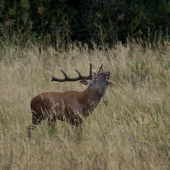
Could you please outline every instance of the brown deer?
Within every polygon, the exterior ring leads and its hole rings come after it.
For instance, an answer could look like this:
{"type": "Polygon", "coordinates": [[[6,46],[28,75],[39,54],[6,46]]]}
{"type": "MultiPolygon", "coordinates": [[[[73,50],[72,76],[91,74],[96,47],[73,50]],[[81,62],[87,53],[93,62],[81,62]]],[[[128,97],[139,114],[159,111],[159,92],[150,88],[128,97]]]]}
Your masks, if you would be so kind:
{"type": "Polygon", "coordinates": [[[109,84],[113,81],[110,80],[110,72],[103,72],[103,63],[101,64],[98,72],[96,74],[96,71],[92,69],[92,66],[90,62],[90,72],[89,76],[82,76],[79,72],[79,71],[74,68],[74,70],[80,75],[76,78],[69,78],[61,68],[59,67],[61,71],[64,75],[65,77],[64,79],[60,79],[56,78],[49,72],[51,76],[51,81],[65,82],[68,81],[76,81],[81,80],[80,82],[85,85],[89,85],[89,87],[85,90],[81,92],[75,91],[70,91],[61,93],[59,92],[48,92],[42,93],[34,97],[31,101],[32,123],[28,128],[28,135],[30,138],[31,134],[31,130],[34,130],[39,123],[44,119],[48,119],[47,121],[50,126],[51,123],[54,127],[56,120],[57,119],[63,121],[69,122],[72,125],[78,125],[82,123],[83,117],[87,116],[92,112],[99,102],[109,84]],[[92,71],[94,72],[94,76],[92,76],[92,71]]]}

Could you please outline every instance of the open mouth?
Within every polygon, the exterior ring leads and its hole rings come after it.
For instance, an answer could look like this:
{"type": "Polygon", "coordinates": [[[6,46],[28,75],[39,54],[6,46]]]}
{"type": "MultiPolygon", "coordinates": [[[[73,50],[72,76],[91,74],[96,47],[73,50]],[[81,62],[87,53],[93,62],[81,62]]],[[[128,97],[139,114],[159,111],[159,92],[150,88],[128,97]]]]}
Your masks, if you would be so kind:
{"type": "Polygon", "coordinates": [[[111,73],[107,72],[107,83],[110,84],[113,82],[110,80],[110,74],[111,73]]]}

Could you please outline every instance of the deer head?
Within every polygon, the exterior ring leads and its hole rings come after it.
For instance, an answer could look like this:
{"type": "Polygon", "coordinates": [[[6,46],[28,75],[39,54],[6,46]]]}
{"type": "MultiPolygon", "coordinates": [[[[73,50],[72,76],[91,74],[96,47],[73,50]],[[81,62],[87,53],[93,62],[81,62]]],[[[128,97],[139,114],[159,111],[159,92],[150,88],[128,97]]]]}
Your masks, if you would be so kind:
{"type": "Polygon", "coordinates": [[[108,85],[112,83],[112,81],[110,79],[110,72],[103,72],[103,63],[101,63],[100,67],[97,73],[95,72],[97,71],[92,69],[92,64],[90,63],[89,62],[90,66],[90,71],[89,76],[82,76],[77,69],[74,68],[74,69],[78,74],[79,76],[76,78],[69,78],[66,74],[61,68],[60,66],[59,68],[64,75],[66,77],[63,79],[59,79],[54,77],[50,71],[47,71],[50,73],[51,77],[51,81],[65,82],[68,81],[76,81],[80,80],[80,84],[81,83],[85,85],[90,85],[90,88],[97,92],[101,95],[103,94],[108,85]],[[92,70],[94,74],[94,76],[92,76],[92,75],[92,70]]]}

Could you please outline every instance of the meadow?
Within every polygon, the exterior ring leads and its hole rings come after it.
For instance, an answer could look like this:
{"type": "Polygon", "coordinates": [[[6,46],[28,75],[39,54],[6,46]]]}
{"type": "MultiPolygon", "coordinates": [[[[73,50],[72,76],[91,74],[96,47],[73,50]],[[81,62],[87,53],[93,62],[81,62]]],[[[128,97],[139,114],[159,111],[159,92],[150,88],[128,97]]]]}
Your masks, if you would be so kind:
{"type": "Polygon", "coordinates": [[[86,46],[77,48],[74,44],[66,50],[56,50],[52,47],[39,49],[30,43],[25,48],[21,48],[17,45],[5,46],[0,49],[1,56],[0,59],[0,169],[5,170],[110,170],[162,170],[170,168],[170,45],[167,41],[164,46],[158,46],[155,50],[145,46],[145,49],[141,43],[133,43],[127,42],[126,47],[119,43],[111,49],[103,50],[96,47],[92,51],[86,46]],[[107,89],[105,94],[97,107],[90,116],[86,117],[82,126],[82,133],[80,139],[76,130],[71,127],[68,123],[57,121],[55,128],[52,132],[44,121],[33,131],[31,140],[27,137],[27,129],[31,122],[30,102],[33,97],[42,92],[47,92],[56,91],[61,92],[74,90],[75,91],[82,91],[87,87],[78,82],[52,82],[48,71],[52,72],[55,77],[62,78],[63,76],[58,67],[60,67],[71,77],[76,77],[77,73],[73,70],[73,66],[77,69],[84,75],[88,75],[89,69],[88,60],[92,63],[94,69],[98,70],[101,60],[104,64],[104,71],[111,71],[111,78],[113,82],[107,89]]]}

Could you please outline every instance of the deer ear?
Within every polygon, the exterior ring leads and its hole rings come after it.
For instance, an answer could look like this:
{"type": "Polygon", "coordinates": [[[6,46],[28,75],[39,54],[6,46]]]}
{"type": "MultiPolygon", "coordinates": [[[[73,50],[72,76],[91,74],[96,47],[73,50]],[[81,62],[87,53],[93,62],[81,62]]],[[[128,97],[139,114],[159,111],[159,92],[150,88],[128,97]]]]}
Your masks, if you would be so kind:
{"type": "Polygon", "coordinates": [[[90,84],[90,80],[83,80],[79,82],[83,84],[85,85],[89,85],[90,84]]]}

